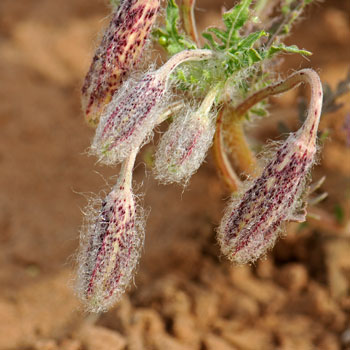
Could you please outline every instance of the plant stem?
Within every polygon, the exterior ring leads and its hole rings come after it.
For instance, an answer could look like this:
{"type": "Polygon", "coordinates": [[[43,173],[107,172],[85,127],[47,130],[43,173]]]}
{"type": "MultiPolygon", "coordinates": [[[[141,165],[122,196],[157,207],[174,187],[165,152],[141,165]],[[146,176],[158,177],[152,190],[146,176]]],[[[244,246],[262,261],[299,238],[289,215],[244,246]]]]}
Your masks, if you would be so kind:
{"type": "Polygon", "coordinates": [[[177,102],[172,103],[169,107],[162,111],[161,112],[159,116],[157,124],[160,124],[166,120],[174,113],[180,110],[186,105],[181,101],[177,101],[177,102]]]}
{"type": "MultiPolygon", "coordinates": [[[[279,94],[287,91],[303,83],[308,83],[311,88],[311,95],[307,117],[302,127],[299,132],[307,136],[311,143],[315,140],[321,112],[322,98],[322,86],[319,78],[316,72],[311,69],[303,69],[291,75],[283,81],[265,88],[257,92],[248,98],[235,108],[233,109],[231,114],[226,117],[225,124],[234,125],[242,121],[249,109],[257,103],[270,96],[279,94]]],[[[218,167],[226,182],[234,192],[237,188],[237,177],[226,155],[220,153],[225,153],[225,149],[223,145],[222,134],[223,114],[225,109],[221,110],[217,120],[216,134],[214,143],[217,162],[218,167]]],[[[236,152],[239,147],[241,154],[240,159],[249,158],[251,152],[248,147],[244,144],[244,138],[242,138],[240,143],[235,146],[233,150],[236,152]],[[245,154],[244,149],[249,150],[249,153],[245,154]]]]}
{"type": "Polygon", "coordinates": [[[242,120],[249,109],[259,102],[266,98],[270,96],[277,95],[292,89],[302,83],[308,83],[311,87],[311,100],[310,100],[308,116],[310,115],[310,109],[313,108],[319,97],[316,93],[320,90],[320,85],[318,76],[316,72],[311,69],[302,69],[285,79],[285,80],[273,85],[271,85],[257,92],[249,97],[235,108],[233,110],[232,116],[230,122],[237,118],[242,120]]]}
{"type": "MultiPolygon", "coordinates": [[[[228,124],[224,116],[224,142],[234,161],[235,167],[241,172],[247,175],[251,176],[255,176],[257,173],[258,165],[257,160],[248,143],[245,133],[243,129],[243,124],[241,120],[235,120],[228,124]]],[[[226,110],[225,117],[229,112],[229,110],[226,110]]]]}
{"type": "Polygon", "coordinates": [[[157,70],[158,71],[160,75],[164,75],[166,77],[179,65],[187,61],[196,61],[205,60],[213,57],[214,56],[214,52],[210,50],[206,49],[197,49],[195,50],[186,50],[182,51],[171,57],[168,61],[164,63],[162,67],[157,70]]]}
{"type": "Polygon", "coordinates": [[[219,111],[217,118],[216,125],[216,130],[213,143],[213,147],[214,155],[218,170],[221,177],[228,186],[232,192],[236,191],[240,188],[241,182],[231,165],[224,148],[223,141],[222,128],[224,108],[219,111]]]}
{"type": "Polygon", "coordinates": [[[198,46],[200,45],[195,19],[194,13],[194,9],[196,0],[183,0],[182,3],[182,8],[184,27],[186,32],[198,46]]]}
{"type": "Polygon", "coordinates": [[[126,187],[131,188],[132,184],[132,178],[134,163],[135,165],[136,156],[139,151],[139,147],[137,147],[133,149],[129,155],[124,161],[121,168],[118,181],[116,186],[119,187],[122,183],[126,187]]]}

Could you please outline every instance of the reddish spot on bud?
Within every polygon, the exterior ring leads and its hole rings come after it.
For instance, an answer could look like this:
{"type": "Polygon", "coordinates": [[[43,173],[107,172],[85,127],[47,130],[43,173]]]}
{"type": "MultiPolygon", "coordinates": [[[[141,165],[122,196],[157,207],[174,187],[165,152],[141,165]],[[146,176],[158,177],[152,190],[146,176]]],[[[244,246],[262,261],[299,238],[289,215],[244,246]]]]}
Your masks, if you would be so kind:
{"type": "Polygon", "coordinates": [[[120,90],[106,108],[102,116],[92,144],[91,151],[98,156],[100,161],[109,164],[117,163],[125,159],[133,149],[138,148],[148,137],[157,123],[160,109],[165,105],[168,88],[168,79],[172,71],[181,63],[188,60],[198,60],[207,58],[211,56],[212,52],[208,50],[192,50],[190,51],[183,51],[173,57],[160,68],[156,71],[145,74],[143,78],[138,82],[125,82],[120,90]]]}
{"type": "Polygon", "coordinates": [[[222,251],[230,259],[238,263],[246,263],[257,259],[273,246],[278,236],[278,228],[283,221],[291,220],[298,209],[300,197],[304,188],[306,176],[312,166],[316,149],[303,144],[297,136],[291,135],[286,142],[277,152],[275,156],[268,164],[259,178],[255,180],[239,201],[233,200],[220,226],[218,237],[222,251]]]}
{"type": "Polygon", "coordinates": [[[189,111],[186,115],[176,117],[166,133],[162,137],[157,150],[155,158],[155,171],[157,179],[164,183],[173,182],[187,182],[192,175],[196,172],[205,158],[207,151],[211,145],[215,130],[215,126],[214,115],[210,114],[210,110],[216,97],[217,89],[210,91],[197,111],[189,111]]]}
{"type": "Polygon", "coordinates": [[[101,114],[105,105],[109,102],[129,71],[132,69],[139,60],[160,6],[160,0],[124,0],[116,10],[92,61],[89,71],[86,76],[82,89],[82,105],[85,116],[88,123],[93,126],[97,125],[101,114]]]}
{"type": "Polygon", "coordinates": [[[143,243],[143,232],[136,220],[135,205],[132,193],[128,190],[113,190],[107,197],[105,201],[102,205],[100,211],[95,218],[89,218],[90,222],[87,224],[86,229],[81,238],[81,246],[79,259],[78,284],[79,293],[88,310],[94,312],[105,311],[119,300],[129,283],[139,259],[140,249],[143,243]]]}
{"type": "MultiPolygon", "coordinates": [[[[316,138],[322,104],[322,86],[317,73],[311,70],[303,70],[299,75],[311,85],[311,99],[307,118],[300,130],[296,134],[291,134],[284,144],[278,149],[274,157],[264,169],[261,176],[255,180],[241,198],[232,200],[218,230],[218,238],[222,251],[228,258],[237,263],[245,263],[254,261],[274,245],[279,233],[279,228],[282,222],[290,220],[300,220],[301,198],[308,173],[314,161],[316,150],[316,138]]],[[[298,74],[297,73],[289,78],[291,82],[298,74]]]]}

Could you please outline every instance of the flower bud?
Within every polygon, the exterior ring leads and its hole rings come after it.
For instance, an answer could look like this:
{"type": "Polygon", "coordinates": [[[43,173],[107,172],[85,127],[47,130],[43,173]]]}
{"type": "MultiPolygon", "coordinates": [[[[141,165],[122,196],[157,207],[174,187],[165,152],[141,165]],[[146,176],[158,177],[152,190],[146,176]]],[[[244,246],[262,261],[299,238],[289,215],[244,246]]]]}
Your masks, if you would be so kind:
{"type": "Polygon", "coordinates": [[[120,91],[113,97],[102,116],[92,144],[91,151],[99,157],[99,160],[107,164],[118,163],[127,157],[133,149],[139,147],[147,138],[151,133],[158,120],[159,110],[166,101],[166,94],[168,87],[168,78],[172,71],[180,64],[188,60],[199,60],[209,58],[213,53],[209,50],[192,50],[190,51],[183,51],[173,57],[159,69],[153,72],[147,73],[139,82],[130,85],[128,82],[124,83],[120,91]]]}
{"type": "Polygon", "coordinates": [[[100,211],[91,217],[87,217],[87,222],[81,236],[78,275],[78,292],[88,310],[94,312],[105,311],[119,300],[132,278],[140,256],[140,249],[143,244],[144,236],[143,227],[136,213],[134,197],[131,188],[131,168],[121,176],[117,184],[101,204],[100,211]]]}
{"type": "Polygon", "coordinates": [[[209,114],[217,93],[217,87],[207,95],[199,109],[196,112],[188,111],[186,115],[177,117],[172,123],[166,133],[162,136],[155,155],[155,174],[157,179],[164,183],[187,181],[195,173],[202,163],[211,144],[215,130],[215,124],[214,115],[209,114]]]}
{"type": "MultiPolygon", "coordinates": [[[[230,260],[240,264],[254,261],[273,246],[278,236],[280,226],[284,221],[291,220],[304,221],[306,217],[301,217],[297,210],[302,208],[301,198],[305,185],[308,173],[314,161],[316,150],[316,139],[322,101],[322,87],[316,72],[304,70],[309,76],[312,85],[312,96],[307,119],[301,129],[296,133],[290,135],[286,141],[277,151],[273,159],[267,164],[260,177],[255,180],[240,199],[233,199],[221,223],[218,233],[218,238],[223,254],[227,255],[230,260]]],[[[305,74],[301,71],[300,75],[305,74]]]]}
{"type": "Polygon", "coordinates": [[[109,102],[129,71],[133,68],[140,58],[159,9],[160,4],[160,0],[123,0],[113,15],[112,19],[94,56],[89,71],[86,76],[82,89],[82,106],[87,122],[93,126],[97,126],[101,114],[105,105],[109,102]]]}

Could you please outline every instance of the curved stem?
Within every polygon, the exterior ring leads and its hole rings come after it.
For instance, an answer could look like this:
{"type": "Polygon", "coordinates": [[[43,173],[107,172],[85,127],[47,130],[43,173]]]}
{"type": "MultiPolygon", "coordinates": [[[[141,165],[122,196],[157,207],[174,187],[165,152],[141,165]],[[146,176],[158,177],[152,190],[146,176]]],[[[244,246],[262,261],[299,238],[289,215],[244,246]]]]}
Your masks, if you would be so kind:
{"type": "Polygon", "coordinates": [[[287,77],[285,80],[273,85],[267,87],[255,93],[233,109],[233,114],[234,118],[243,119],[248,110],[252,107],[257,103],[270,96],[280,94],[289,90],[303,83],[307,83],[311,86],[312,92],[309,109],[315,104],[316,100],[318,100],[320,95],[318,94],[315,95],[316,90],[322,94],[322,87],[317,74],[314,70],[310,69],[303,69],[287,77]]]}
{"type": "MultiPolygon", "coordinates": [[[[124,161],[122,165],[116,187],[118,187],[123,183],[127,187],[131,187],[132,183],[132,176],[134,165],[135,165],[136,157],[141,147],[135,147],[129,155],[124,161]]],[[[183,107],[183,103],[180,101],[174,103],[165,111],[160,115],[157,124],[159,124],[168,119],[171,114],[176,112],[183,107]]]]}
{"type": "Polygon", "coordinates": [[[237,170],[249,176],[253,176],[257,175],[258,163],[255,155],[251,149],[245,134],[242,121],[239,120],[233,121],[229,124],[226,123],[224,117],[224,141],[226,148],[229,152],[234,161],[235,166],[237,170]]]}
{"type": "Polygon", "coordinates": [[[194,9],[196,0],[183,0],[182,3],[182,7],[183,17],[184,27],[186,32],[198,46],[200,46],[195,19],[194,13],[194,9]]]}
{"type": "MultiPolygon", "coordinates": [[[[198,113],[201,114],[207,115],[212,107],[215,101],[217,95],[220,88],[220,84],[218,84],[212,88],[207,94],[204,99],[199,108],[198,113]]],[[[164,110],[161,112],[158,118],[157,125],[161,124],[163,122],[169,118],[169,116],[170,116],[185,107],[185,103],[181,101],[176,101],[169,106],[164,110]]]]}
{"type": "Polygon", "coordinates": [[[212,107],[215,102],[217,95],[221,88],[221,84],[217,84],[212,88],[211,88],[204,98],[197,112],[200,114],[204,115],[208,115],[212,107]]]}
{"type": "Polygon", "coordinates": [[[158,118],[157,125],[161,124],[163,122],[168,119],[171,115],[182,109],[185,105],[182,101],[178,101],[173,103],[164,110],[162,110],[158,118]]]}
{"type": "MultiPolygon", "coordinates": [[[[298,132],[307,138],[306,144],[315,143],[317,130],[321,114],[322,100],[323,95],[322,90],[322,85],[317,73],[311,69],[303,69],[291,75],[283,81],[265,88],[257,92],[248,98],[235,108],[232,111],[225,121],[225,123],[234,123],[241,122],[249,109],[257,103],[270,96],[279,94],[289,90],[303,83],[308,83],[311,88],[311,96],[309,104],[307,117],[302,127],[298,132]]],[[[235,174],[231,164],[227,160],[227,156],[219,153],[225,153],[225,150],[222,144],[222,129],[223,119],[222,121],[223,109],[217,120],[217,127],[215,144],[217,161],[220,172],[223,174],[226,184],[227,182],[234,191],[237,186],[236,177],[230,178],[231,174],[235,174]]]]}
{"type": "Polygon", "coordinates": [[[213,143],[213,148],[215,160],[220,174],[222,178],[228,186],[233,193],[238,190],[241,184],[241,182],[239,178],[232,167],[224,149],[223,141],[222,128],[224,108],[219,111],[217,118],[216,125],[216,130],[213,143]]]}
{"type": "Polygon", "coordinates": [[[215,53],[211,50],[205,49],[197,49],[195,50],[185,50],[180,52],[173,56],[160,68],[156,71],[161,75],[159,76],[164,76],[167,78],[172,71],[179,65],[187,61],[196,61],[205,60],[213,57],[215,53]]]}
{"type": "Polygon", "coordinates": [[[124,186],[131,188],[132,184],[132,176],[134,164],[135,164],[136,156],[139,150],[139,147],[135,147],[129,155],[124,161],[122,165],[117,184],[118,188],[123,182],[124,186]]]}

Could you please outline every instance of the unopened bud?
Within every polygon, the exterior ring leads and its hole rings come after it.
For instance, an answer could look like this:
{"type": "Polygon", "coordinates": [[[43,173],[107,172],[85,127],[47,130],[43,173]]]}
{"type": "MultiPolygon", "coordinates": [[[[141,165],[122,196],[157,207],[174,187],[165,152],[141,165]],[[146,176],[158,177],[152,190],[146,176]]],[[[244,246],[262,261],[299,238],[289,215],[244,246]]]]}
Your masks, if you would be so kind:
{"type": "Polygon", "coordinates": [[[86,76],[82,89],[82,106],[87,122],[93,126],[97,126],[101,114],[105,106],[110,100],[126,76],[139,60],[157,14],[160,6],[160,0],[123,0],[120,5],[116,10],[99,46],[94,56],[89,71],[86,76]]]}
{"type": "Polygon", "coordinates": [[[158,120],[158,113],[164,102],[168,88],[168,78],[172,71],[180,64],[189,60],[199,60],[209,58],[213,53],[209,50],[193,50],[189,51],[183,51],[174,56],[159,69],[153,72],[148,73],[138,82],[130,85],[126,81],[120,91],[115,95],[103,114],[98,127],[92,144],[91,151],[99,157],[99,160],[107,164],[118,163],[127,157],[131,150],[143,144],[143,143],[151,133],[158,120]]]}
{"type": "Polygon", "coordinates": [[[195,173],[202,163],[211,144],[215,130],[215,124],[214,115],[209,112],[214,102],[218,89],[215,88],[210,91],[197,111],[188,111],[186,115],[177,117],[172,123],[169,128],[160,140],[155,157],[155,170],[156,178],[164,183],[187,181],[195,173]]]}
{"type": "Polygon", "coordinates": [[[303,192],[308,174],[314,162],[316,151],[316,137],[322,103],[322,86],[316,73],[310,70],[305,70],[298,74],[302,77],[304,73],[308,76],[305,80],[312,84],[312,95],[307,119],[301,129],[296,133],[290,135],[286,141],[277,151],[273,159],[267,164],[260,177],[256,179],[240,199],[233,199],[221,223],[218,233],[218,239],[223,253],[231,260],[240,264],[254,261],[274,245],[279,233],[279,228],[284,221],[299,219],[298,211],[302,204],[300,200],[303,192]]]}
{"type": "MultiPolygon", "coordinates": [[[[87,217],[87,222],[81,236],[78,275],[78,293],[89,311],[96,312],[105,311],[119,300],[132,278],[140,256],[140,249],[143,244],[144,236],[142,218],[137,217],[134,198],[131,187],[131,175],[132,167],[128,166],[128,169],[124,168],[117,184],[101,204],[100,211],[91,217],[87,217]]],[[[129,159],[127,163],[132,165],[134,160],[129,159]]]]}

